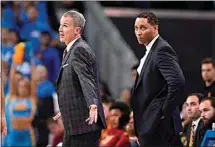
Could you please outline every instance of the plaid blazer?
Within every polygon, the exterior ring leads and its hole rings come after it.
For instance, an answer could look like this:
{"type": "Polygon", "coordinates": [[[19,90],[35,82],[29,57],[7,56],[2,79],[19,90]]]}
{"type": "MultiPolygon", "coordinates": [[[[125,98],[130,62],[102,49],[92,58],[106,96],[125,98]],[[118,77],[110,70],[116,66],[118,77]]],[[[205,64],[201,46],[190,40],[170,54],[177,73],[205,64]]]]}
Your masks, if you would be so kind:
{"type": "Polygon", "coordinates": [[[99,81],[97,65],[96,61],[96,57],[93,51],[85,41],[81,38],[78,38],[75,42],[71,47],[68,53],[63,59],[60,71],[58,77],[56,81],[56,86],[58,97],[58,102],[64,125],[66,135],[76,135],[90,132],[105,128],[106,126],[104,115],[104,113],[99,94],[99,81]],[[90,125],[85,121],[89,116],[89,106],[93,104],[97,105],[98,109],[98,120],[96,124],[90,125]]]}

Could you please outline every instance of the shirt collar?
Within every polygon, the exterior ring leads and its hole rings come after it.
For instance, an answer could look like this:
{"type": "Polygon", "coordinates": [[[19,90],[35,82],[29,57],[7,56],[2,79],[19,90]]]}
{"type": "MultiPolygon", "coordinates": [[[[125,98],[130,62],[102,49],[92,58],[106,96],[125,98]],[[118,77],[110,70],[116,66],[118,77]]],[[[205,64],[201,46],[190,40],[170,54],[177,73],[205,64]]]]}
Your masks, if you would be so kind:
{"type": "Polygon", "coordinates": [[[200,116],[197,120],[193,121],[193,124],[196,126],[194,127],[198,126],[199,120],[200,122],[201,117],[200,116]]]}
{"type": "Polygon", "coordinates": [[[79,36],[78,38],[77,38],[73,40],[68,44],[66,48],[66,49],[68,53],[71,47],[75,42],[76,40],[80,38],[79,36]]]}
{"type": "Polygon", "coordinates": [[[149,52],[154,43],[159,36],[159,33],[146,47],[147,52],[149,52]]]}

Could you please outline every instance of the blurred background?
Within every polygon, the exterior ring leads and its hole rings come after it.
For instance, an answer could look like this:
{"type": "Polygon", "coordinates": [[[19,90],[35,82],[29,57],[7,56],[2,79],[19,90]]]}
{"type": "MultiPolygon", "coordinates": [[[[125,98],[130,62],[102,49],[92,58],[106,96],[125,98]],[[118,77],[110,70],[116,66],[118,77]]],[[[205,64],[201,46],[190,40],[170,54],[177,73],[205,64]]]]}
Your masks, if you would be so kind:
{"type": "MultiPolygon", "coordinates": [[[[145,47],[138,44],[134,31],[134,24],[136,16],[143,11],[153,11],[159,18],[159,34],[175,49],[186,80],[186,87],[182,98],[184,99],[190,94],[196,92],[205,93],[205,82],[206,78],[211,78],[213,80],[208,94],[215,93],[215,72],[209,77],[204,77],[202,73],[202,60],[207,58],[214,63],[215,56],[215,1],[180,1],[176,2],[138,1],[104,1],[98,2],[66,1],[1,1],[1,54],[2,82],[4,85],[4,90],[6,102],[6,109],[8,128],[8,135],[2,140],[2,144],[6,146],[14,145],[14,142],[24,141],[41,146],[51,145],[55,146],[61,142],[64,131],[62,121],[56,122],[50,118],[59,111],[55,89],[54,85],[61,65],[62,55],[66,46],[59,42],[58,34],[58,30],[60,19],[63,13],[69,10],[73,9],[83,13],[86,19],[86,26],[84,32],[83,37],[95,51],[100,71],[100,93],[107,119],[110,114],[110,124],[114,125],[121,116],[120,114],[117,118],[111,116],[111,110],[118,109],[127,115],[125,120],[123,132],[127,132],[128,136],[125,136],[125,145],[129,135],[127,144],[131,145],[135,136],[133,130],[133,117],[130,113],[130,104],[131,89],[135,80],[136,72],[139,61],[145,53],[145,47]],[[26,84],[23,89],[35,89],[37,99],[35,116],[27,115],[23,113],[23,117],[29,118],[34,133],[27,133],[23,131],[23,135],[13,140],[10,135],[16,130],[25,130],[25,127],[13,120],[14,115],[12,110],[24,110],[29,107],[35,106],[27,103],[18,107],[13,107],[14,102],[10,95],[12,89],[18,90],[19,86],[15,83],[24,78],[28,78],[28,83],[34,84],[26,84]],[[32,69],[35,68],[35,84],[32,78],[32,69]],[[36,63],[34,67],[30,64],[31,59],[36,63]],[[13,65],[14,62],[18,64],[15,68],[13,65]]],[[[108,133],[104,131],[102,137],[104,140],[108,133]]],[[[215,70],[214,64],[211,70],[215,70]]],[[[22,120],[23,124],[27,122],[22,120]]],[[[122,131],[118,134],[122,135],[122,131]]]]}

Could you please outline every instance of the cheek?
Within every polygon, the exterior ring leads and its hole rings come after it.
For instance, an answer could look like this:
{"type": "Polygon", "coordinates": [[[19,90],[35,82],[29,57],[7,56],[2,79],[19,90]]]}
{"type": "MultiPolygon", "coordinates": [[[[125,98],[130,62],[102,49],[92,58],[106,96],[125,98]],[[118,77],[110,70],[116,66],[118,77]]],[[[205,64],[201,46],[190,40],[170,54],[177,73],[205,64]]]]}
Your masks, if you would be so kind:
{"type": "Polygon", "coordinates": [[[213,116],[213,112],[211,110],[209,113],[208,111],[207,118],[212,118],[213,116]]]}
{"type": "Polygon", "coordinates": [[[194,110],[198,112],[199,111],[199,107],[195,107],[194,110]]]}

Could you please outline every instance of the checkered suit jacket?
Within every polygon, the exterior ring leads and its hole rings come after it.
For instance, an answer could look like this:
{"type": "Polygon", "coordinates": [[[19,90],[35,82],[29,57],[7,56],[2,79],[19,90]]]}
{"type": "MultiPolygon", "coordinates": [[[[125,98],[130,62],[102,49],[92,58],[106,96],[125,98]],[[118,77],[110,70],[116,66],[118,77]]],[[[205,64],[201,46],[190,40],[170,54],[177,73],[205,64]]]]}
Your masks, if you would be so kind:
{"type": "Polygon", "coordinates": [[[58,77],[56,81],[56,86],[58,97],[58,102],[64,125],[66,135],[76,135],[90,132],[105,128],[106,126],[103,108],[100,99],[99,95],[98,80],[98,74],[95,54],[86,42],[80,37],[71,47],[68,53],[63,59],[61,68],[58,77]],[[98,122],[91,125],[84,121],[89,117],[89,105],[96,104],[98,108],[98,122]]]}

